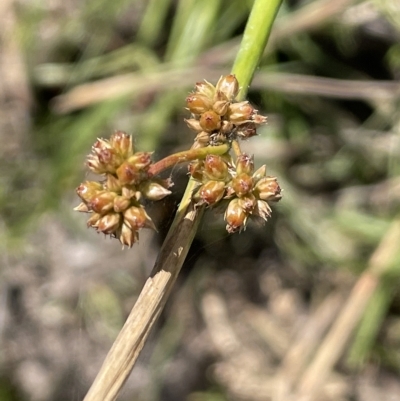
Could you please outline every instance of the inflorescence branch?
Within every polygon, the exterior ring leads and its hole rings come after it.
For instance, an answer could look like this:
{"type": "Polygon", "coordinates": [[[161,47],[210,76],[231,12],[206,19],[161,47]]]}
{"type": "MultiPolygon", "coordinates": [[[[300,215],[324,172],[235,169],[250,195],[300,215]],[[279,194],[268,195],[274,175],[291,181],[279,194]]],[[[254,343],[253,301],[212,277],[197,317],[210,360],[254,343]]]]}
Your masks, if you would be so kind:
{"type": "Polygon", "coordinates": [[[244,229],[249,218],[261,218],[264,222],[272,215],[269,203],[279,201],[281,197],[281,190],[276,178],[267,175],[265,165],[255,171],[253,157],[241,152],[239,140],[249,138],[257,134],[257,126],[266,123],[266,117],[259,115],[248,101],[235,101],[239,91],[239,83],[234,75],[228,75],[219,79],[216,86],[206,81],[197,83],[194,91],[186,99],[186,105],[191,114],[191,118],[185,120],[190,129],[197,133],[191,149],[170,155],[153,164],[150,152],[137,152],[133,145],[132,137],[118,130],[108,139],[98,139],[92,147],[92,152],[87,158],[86,164],[89,169],[102,177],[100,181],[85,181],[76,190],[82,202],[74,210],[91,214],[86,224],[105,234],[118,239],[124,245],[131,247],[140,238],[138,233],[141,228],[156,228],[144,206],[144,200],[157,201],[170,194],[171,180],[162,179],[157,176],[165,170],[180,163],[189,162],[189,174],[198,184],[192,194],[192,200],[196,206],[204,205],[208,207],[225,205],[226,230],[231,233],[244,229]],[[231,149],[235,156],[235,161],[230,154],[231,149]]]}

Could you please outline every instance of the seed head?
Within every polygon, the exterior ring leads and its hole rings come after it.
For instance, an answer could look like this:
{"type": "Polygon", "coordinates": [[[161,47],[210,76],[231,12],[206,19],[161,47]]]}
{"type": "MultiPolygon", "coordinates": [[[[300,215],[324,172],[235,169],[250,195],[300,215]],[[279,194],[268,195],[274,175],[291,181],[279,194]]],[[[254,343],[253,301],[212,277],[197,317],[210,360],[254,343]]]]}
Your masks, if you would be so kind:
{"type": "Polygon", "coordinates": [[[228,142],[235,138],[244,139],[256,135],[256,129],[258,125],[265,123],[266,117],[258,115],[256,110],[246,101],[238,102],[234,102],[239,90],[239,84],[235,76],[231,74],[232,75],[222,76],[215,87],[207,81],[196,84],[195,91],[186,98],[186,105],[192,114],[192,118],[186,120],[189,127],[197,133],[203,131],[211,135],[208,136],[196,137],[195,141],[194,148],[203,147],[209,144],[214,145],[228,142]]]}
{"type": "Polygon", "coordinates": [[[235,76],[236,75],[231,74],[226,76],[222,76],[219,80],[216,86],[216,91],[219,91],[223,93],[226,97],[228,101],[233,101],[234,99],[237,95],[239,91],[239,84],[235,76]]]}
{"type": "Polygon", "coordinates": [[[208,181],[201,186],[197,192],[194,197],[198,202],[199,205],[204,203],[210,206],[214,205],[220,201],[224,195],[225,189],[225,183],[220,181],[208,181]]]}
{"type": "Polygon", "coordinates": [[[229,174],[228,167],[226,163],[221,156],[209,154],[206,158],[204,164],[204,175],[206,180],[219,180],[224,181],[229,178],[229,174]]]}
{"type": "Polygon", "coordinates": [[[240,205],[239,199],[235,198],[229,202],[227,209],[226,209],[224,218],[227,223],[226,230],[227,228],[228,233],[233,233],[237,231],[242,229],[245,225],[247,220],[247,215],[243,209],[240,205]]]}
{"type": "Polygon", "coordinates": [[[186,98],[186,103],[187,107],[191,113],[198,114],[204,113],[212,108],[212,101],[210,98],[203,94],[197,93],[193,93],[186,98]]]}
{"type": "Polygon", "coordinates": [[[265,201],[279,201],[281,198],[281,189],[277,181],[276,177],[267,176],[260,179],[255,186],[254,191],[258,198],[265,201]]]}
{"type": "Polygon", "coordinates": [[[202,113],[199,121],[201,128],[205,131],[210,133],[218,130],[221,126],[221,119],[219,115],[215,112],[211,110],[202,113]]]}

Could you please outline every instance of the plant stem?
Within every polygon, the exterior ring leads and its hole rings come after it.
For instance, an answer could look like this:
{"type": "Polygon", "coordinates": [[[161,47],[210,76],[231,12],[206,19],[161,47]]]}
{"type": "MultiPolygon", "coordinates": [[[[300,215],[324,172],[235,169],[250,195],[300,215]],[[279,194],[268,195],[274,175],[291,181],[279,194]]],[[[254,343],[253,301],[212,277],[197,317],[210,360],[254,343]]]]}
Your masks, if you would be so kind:
{"type": "Polygon", "coordinates": [[[180,163],[200,159],[205,159],[207,155],[211,154],[216,155],[223,155],[229,151],[229,145],[227,144],[216,146],[209,146],[201,148],[192,149],[173,154],[155,163],[150,167],[149,172],[152,175],[156,175],[170,167],[174,166],[180,163]]]}
{"type": "MultiPolygon", "coordinates": [[[[192,192],[196,184],[194,180],[190,179],[176,216],[162,247],[150,277],[146,282],[136,303],[101,368],[84,401],[112,401],[116,399],[124,383],[128,377],[147,338],[153,325],[163,308],[184,261],[192,242],[204,211],[204,207],[195,208],[191,200],[192,192]]],[[[244,98],[270,33],[271,27],[277,13],[281,0],[255,0],[238,56],[232,71],[237,77],[242,87],[239,97],[244,98]]]]}
{"type": "Polygon", "coordinates": [[[239,101],[245,98],[250,84],[252,80],[255,71],[258,66],[270,34],[272,26],[282,1],[283,0],[256,0],[253,5],[245,30],[237,56],[232,69],[232,73],[235,74],[241,86],[238,97],[239,101]]]}

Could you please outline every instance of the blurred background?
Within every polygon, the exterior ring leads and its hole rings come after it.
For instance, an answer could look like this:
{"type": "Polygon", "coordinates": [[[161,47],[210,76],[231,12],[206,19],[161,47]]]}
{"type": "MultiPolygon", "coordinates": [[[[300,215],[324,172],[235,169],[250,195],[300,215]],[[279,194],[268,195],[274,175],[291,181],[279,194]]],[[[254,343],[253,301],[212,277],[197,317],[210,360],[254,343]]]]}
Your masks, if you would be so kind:
{"type": "MultiPolygon", "coordinates": [[[[400,302],[399,279],[400,133],[400,3],[392,0],[319,0],[309,1],[287,0],[282,5],[261,64],[248,96],[261,114],[268,115],[268,125],[242,146],[254,155],[257,167],[267,163],[269,175],[276,175],[284,191],[282,201],[273,207],[273,218],[264,226],[251,223],[245,232],[227,236],[222,215],[208,210],[171,297],[131,376],[120,399],[144,401],[304,400],[393,401],[400,399],[400,302]]],[[[149,274],[187,182],[187,167],[182,165],[166,173],[175,181],[174,196],[154,204],[149,212],[160,232],[142,232],[139,245],[121,251],[121,244],[86,229],[86,216],[72,211],[79,202],[74,189],[88,176],[83,163],[96,137],[108,137],[116,128],[133,134],[137,149],[154,152],[154,159],[191,147],[195,135],[185,126],[184,98],[197,81],[205,79],[215,84],[220,75],[229,73],[252,5],[252,0],[2,0],[0,6],[0,350],[0,401],[82,400],[149,274]]]]}

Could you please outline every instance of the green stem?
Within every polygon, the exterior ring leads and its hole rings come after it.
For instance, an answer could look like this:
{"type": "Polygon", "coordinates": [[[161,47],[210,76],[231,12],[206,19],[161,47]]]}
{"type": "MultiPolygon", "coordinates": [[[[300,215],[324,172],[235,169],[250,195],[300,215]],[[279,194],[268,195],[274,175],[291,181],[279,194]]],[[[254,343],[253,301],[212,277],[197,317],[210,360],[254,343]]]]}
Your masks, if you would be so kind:
{"type": "Polygon", "coordinates": [[[209,146],[201,148],[192,149],[180,152],[170,155],[163,159],[155,163],[150,167],[149,172],[152,175],[156,175],[165,170],[180,163],[200,159],[205,159],[209,154],[218,155],[223,155],[229,151],[229,145],[227,144],[216,146],[209,146]]]}
{"type": "Polygon", "coordinates": [[[269,37],[273,23],[283,0],[255,0],[246,27],[238,54],[235,61],[231,72],[235,74],[241,86],[241,89],[238,98],[240,100],[245,98],[255,71],[258,66],[269,37]]]}

